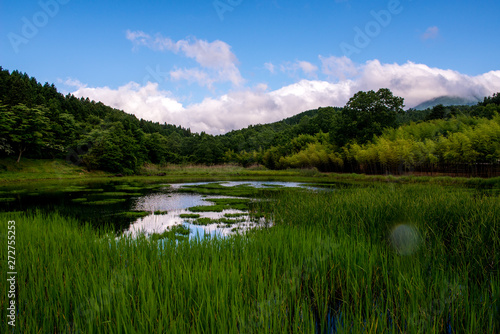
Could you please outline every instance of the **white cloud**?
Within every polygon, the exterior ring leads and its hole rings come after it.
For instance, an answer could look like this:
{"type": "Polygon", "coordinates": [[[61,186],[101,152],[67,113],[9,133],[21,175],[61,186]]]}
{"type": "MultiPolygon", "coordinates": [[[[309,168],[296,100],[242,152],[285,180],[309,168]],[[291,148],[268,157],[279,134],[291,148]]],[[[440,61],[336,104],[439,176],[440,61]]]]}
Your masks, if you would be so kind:
{"type": "Polygon", "coordinates": [[[322,72],[327,75],[330,79],[334,79],[345,80],[346,78],[350,78],[358,74],[358,70],[357,66],[353,62],[353,61],[345,56],[339,57],[332,56],[328,57],[324,57],[320,55],[319,58],[322,63],[322,72]]]}
{"type": "Polygon", "coordinates": [[[204,71],[197,68],[190,69],[178,69],[170,71],[170,76],[173,81],[186,80],[189,82],[197,82],[201,86],[205,86],[211,89],[213,82],[214,84],[215,79],[210,78],[210,76],[204,71]]]}
{"type": "Polygon", "coordinates": [[[317,74],[315,74],[318,69],[318,67],[306,61],[298,61],[297,63],[298,67],[307,75],[310,76],[314,76],[317,74]]]}
{"type": "Polygon", "coordinates": [[[274,64],[273,64],[269,62],[270,63],[265,63],[264,66],[271,74],[274,74],[275,72],[275,68],[274,64]]]}
{"type": "MultiPolygon", "coordinates": [[[[403,64],[383,64],[376,60],[369,61],[364,64],[356,65],[347,58],[322,58],[327,65],[327,71],[334,71],[330,64],[345,65],[336,67],[353,74],[356,68],[356,77],[335,82],[318,80],[302,80],[275,90],[269,91],[266,85],[260,84],[253,88],[241,88],[218,97],[206,98],[198,103],[184,106],[170,92],[159,89],[157,84],[149,83],[143,86],[132,82],[117,89],[102,87],[94,88],[82,87],[72,94],[81,97],[88,97],[145,119],[188,127],[197,132],[204,131],[208,133],[217,134],[245,127],[251,124],[274,122],[307,110],[323,106],[342,106],[359,90],[377,90],[381,88],[389,88],[394,94],[405,98],[405,106],[411,107],[430,99],[446,95],[466,97],[478,97],[489,96],[496,92],[500,92],[500,71],[493,71],[477,76],[470,76],[451,70],[444,70],[410,62],[403,64]]],[[[202,72],[178,70],[175,75],[183,79],[202,81],[206,79],[202,72]]]]}
{"type": "Polygon", "coordinates": [[[200,103],[184,106],[174,98],[170,92],[159,90],[157,83],[149,83],[144,86],[132,82],[113,90],[109,87],[87,88],[82,88],[72,93],[78,97],[86,97],[106,104],[145,119],[188,127],[197,132],[203,131],[215,134],[223,133],[231,130],[245,127],[251,124],[274,122],[306,110],[329,105],[344,105],[348,100],[352,90],[349,82],[334,84],[323,81],[315,81],[303,80],[297,83],[269,92],[265,84],[260,84],[253,88],[228,93],[217,98],[206,98],[200,103]]]}
{"type": "Polygon", "coordinates": [[[175,44],[178,45],[179,49],[183,51],[187,57],[195,59],[201,66],[211,68],[224,68],[232,66],[237,63],[237,57],[230,51],[231,47],[224,42],[217,40],[210,43],[206,41],[196,39],[191,43],[185,40],[180,40],[175,44]]]}
{"type": "Polygon", "coordinates": [[[429,99],[447,95],[472,98],[490,95],[495,92],[500,91],[500,71],[494,71],[481,75],[472,77],[455,71],[429,67],[423,64],[416,64],[412,62],[408,62],[402,65],[396,64],[382,64],[377,60],[372,60],[362,66],[361,75],[357,80],[357,89],[362,90],[377,89],[383,87],[391,89],[394,94],[405,98],[405,103],[407,107],[412,107],[429,99]]]}
{"type": "Polygon", "coordinates": [[[67,86],[70,87],[75,88],[84,88],[88,86],[76,79],[70,78],[65,79],[67,80],[58,79],[58,82],[62,83],[67,86]]]}
{"type": "Polygon", "coordinates": [[[434,39],[438,37],[439,35],[439,29],[437,26],[433,26],[428,28],[427,29],[421,36],[421,37],[423,40],[434,39]]]}
{"type": "Polygon", "coordinates": [[[280,70],[285,73],[287,73],[292,76],[295,76],[298,70],[299,71],[300,70],[304,74],[309,77],[316,77],[316,73],[318,69],[318,67],[309,62],[305,61],[298,61],[298,60],[293,63],[289,62],[283,63],[285,64],[280,65],[280,70]]]}
{"type": "MultiPolygon", "coordinates": [[[[228,81],[238,86],[245,83],[237,66],[238,62],[237,58],[231,50],[231,47],[225,42],[218,40],[211,42],[195,39],[174,41],[158,34],[154,37],[141,31],[132,31],[128,30],[125,37],[132,42],[135,47],[144,46],[154,50],[163,51],[168,51],[176,53],[182,52],[187,57],[195,60],[202,68],[210,70],[203,75],[209,75],[215,77],[212,82],[219,82],[228,81]]],[[[191,81],[196,71],[198,73],[194,77],[198,77],[202,70],[196,69],[184,69],[182,75],[174,73],[175,77],[180,79],[186,78],[191,81]]],[[[199,83],[206,85],[209,80],[203,79],[199,83]]]]}
{"type": "Polygon", "coordinates": [[[112,89],[108,87],[101,87],[93,88],[83,87],[72,93],[74,95],[78,97],[88,97],[92,100],[100,101],[107,105],[135,115],[139,118],[150,120],[163,123],[166,119],[167,114],[169,116],[180,114],[184,111],[183,105],[175,99],[170,92],[164,91],[158,89],[158,84],[149,82],[144,86],[134,82],[131,82],[116,89],[112,89]]]}

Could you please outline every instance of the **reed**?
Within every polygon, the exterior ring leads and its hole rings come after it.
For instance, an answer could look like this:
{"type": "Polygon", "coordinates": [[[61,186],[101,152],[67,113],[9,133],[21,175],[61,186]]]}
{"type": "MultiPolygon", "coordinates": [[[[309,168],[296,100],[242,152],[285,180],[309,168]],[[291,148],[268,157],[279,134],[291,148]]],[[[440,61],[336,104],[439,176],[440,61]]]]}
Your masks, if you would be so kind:
{"type": "MultiPolygon", "coordinates": [[[[255,202],[253,210],[273,218],[273,227],[226,238],[202,238],[186,241],[169,238],[160,243],[144,236],[115,238],[110,229],[97,229],[54,212],[0,213],[2,231],[7,231],[7,220],[16,220],[17,319],[16,328],[23,332],[88,333],[292,333],[354,333],[363,332],[386,333],[499,333],[500,261],[500,197],[472,189],[436,185],[391,183],[338,189],[330,192],[282,192],[268,194],[270,201],[255,202]]],[[[7,295],[1,293],[1,332],[7,332],[6,311],[7,295]]],[[[2,277],[0,288],[6,292],[6,279],[2,277]]],[[[6,258],[6,247],[2,246],[0,252],[2,259],[6,258]]]]}

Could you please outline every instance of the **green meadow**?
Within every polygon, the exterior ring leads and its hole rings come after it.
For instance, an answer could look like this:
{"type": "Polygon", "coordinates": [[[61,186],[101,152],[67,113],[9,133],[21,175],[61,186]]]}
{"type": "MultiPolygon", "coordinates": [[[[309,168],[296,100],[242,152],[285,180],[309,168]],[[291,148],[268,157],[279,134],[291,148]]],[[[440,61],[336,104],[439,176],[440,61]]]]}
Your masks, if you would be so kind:
{"type": "MultiPolygon", "coordinates": [[[[450,179],[431,181],[381,177],[383,182],[352,176],[350,182],[330,184],[331,191],[282,190],[262,192],[250,207],[255,214],[272,222],[272,227],[258,229],[224,238],[200,238],[188,240],[186,228],[172,228],[161,234],[117,237],[111,226],[96,227],[60,213],[37,210],[0,213],[1,231],[7,231],[7,221],[16,221],[16,332],[35,333],[468,333],[494,333],[500,331],[500,198],[498,194],[498,180],[450,179]]],[[[7,293],[0,295],[1,314],[0,331],[7,333],[12,328],[7,325],[7,293]]],[[[247,200],[233,201],[225,199],[214,201],[217,207],[249,206],[247,200]]],[[[1,259],[7,259],[6,234],[2,232],[3,245],[0,249],[1,259]]],[[[2,270],[1,290],[7,291],[6,271],[2,270]]],[[[204,193],[215,193],[220,186],[204,187],[204,193]]],[[[312,184],[323,183],[323,178],[307,178],[312,184]]],[[[194,213],[185,216],[196,220],[199,216],[194,213]]],[[[128,215],[142,215],[131,211],[128,215]]]]}

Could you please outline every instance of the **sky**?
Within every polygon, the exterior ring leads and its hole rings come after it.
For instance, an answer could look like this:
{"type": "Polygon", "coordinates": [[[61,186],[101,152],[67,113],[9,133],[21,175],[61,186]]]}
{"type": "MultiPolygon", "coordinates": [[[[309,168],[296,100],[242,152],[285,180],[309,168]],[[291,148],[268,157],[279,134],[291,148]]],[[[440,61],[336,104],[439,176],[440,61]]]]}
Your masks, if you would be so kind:
{"type": "Polygon", "coordinates": [[[0,67],[24,72],[42,82],[54,83],[60,92],[99,101],[144,119],[182,126],[196,132],[220,134],[252,124],[262,124],[281,120],[307,110],[330,106],[343,106],[356,92],[389,88],[395,95],[404,97],[406,109],[440,96],[457,96],[474,99],[500,92],[500,2],[496,0],[462,1],[399,0],[373,1],[351,0],[308,1],[292,0],[187,0],[179,1],[157,0],[42,0],[38,1],[0,0],[0,67]]]}

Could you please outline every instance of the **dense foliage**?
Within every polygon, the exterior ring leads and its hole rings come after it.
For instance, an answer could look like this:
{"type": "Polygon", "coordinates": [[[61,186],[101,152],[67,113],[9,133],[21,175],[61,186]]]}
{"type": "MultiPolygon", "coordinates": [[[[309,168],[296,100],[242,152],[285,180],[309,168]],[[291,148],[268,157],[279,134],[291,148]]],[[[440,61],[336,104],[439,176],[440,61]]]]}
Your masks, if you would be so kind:
{"type": "Polygon", "coordinates": [[[500,94],[495,94],[474,106],[437,106],[424,110],[403,110],[403,99],[392,94],[388,89],[356,93],[343,108],[328,107],[307,111],[279,122],[262,125],[254,125],[217,136],[193,133],[188,129],[169,124],[161,124],[141,119],[95,101],[58,93],[54,85],[41,84],[34,78],[17,71],[10,72],[0,67],[0,158],[13,154],[19,162],[24,156],[35,158],[63,158],[74,163],[86,166],[89,170],[97,169],[126,174],[136,173],[144,163],[165,164],[199,163],[208,165],[227,162],[244,165],[261,164],[272,169],[301,168],[315,168],[325,171],[381,173],[420,169],[425,170],[437,170],[460,164],[472,165],[487,164],[497,171],[500,158],[500,94]]]}

